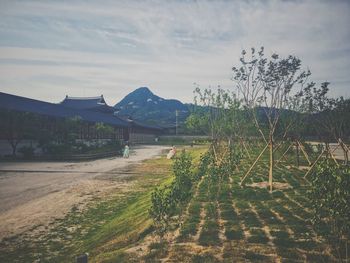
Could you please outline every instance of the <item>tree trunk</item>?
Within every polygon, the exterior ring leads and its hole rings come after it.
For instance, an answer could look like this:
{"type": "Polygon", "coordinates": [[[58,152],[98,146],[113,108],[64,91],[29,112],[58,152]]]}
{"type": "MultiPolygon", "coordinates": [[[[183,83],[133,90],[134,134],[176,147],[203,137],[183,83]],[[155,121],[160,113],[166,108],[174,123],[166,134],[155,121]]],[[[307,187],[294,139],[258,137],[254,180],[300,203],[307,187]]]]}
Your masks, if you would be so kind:
{"type": "Polygon", "coordinates": [[[299,147],[298,143],[296,143],[296,159],[298,169],[300,165],[300,160],[299,147]]]}
{"type": "Polygon", "coordinates": [[[341,144],[342,149],[344,154],[344,164],[347,165],[348,163],[348,152],[346,148],[345,148],[343,144],[341,144]]]}
{"type": "Polygon", "coordinates": [[[349,159],[348,156],[348,149],[344,142],[343,142],[341,138],[338,138],[338,142],[341,147],[343,151],[344,157],[344,165],[347,165],[349,160],[347,159],[349,159]]]}
{"type": "Polygon", "coordinates": [[[270,160],[269,177],[269,181],[270,193],[272,192],[273,188],[272,184],[273,182],[273,161],[274,163],[273,156],[273,146],[274,148],[273,142],[273,138],[271,134],[270,137],[269,141],[270,155],[270,160]]]}
{"type": "Polygon", "coordinates": [[[16,155],[16,147],[14,146],[12,146],[12,156],[15,157],[16,155]]]}
{"type": "Polygon", "coordinates": [[[15,139],[11,140],[10,139],[10,144],[12,148],[12,153],[13,157],[16,157],[16,152],[17,146],[19,142],[19,141],[15,139]]]}
{"type": "Polygon", "coordinates": [[[345,162],[344,160],[345,165],[348,165],[349,159],[348,152],[346,149],[344,155],[345,153],[345,162]]]}
{"type": "Polygon", "coordinates": [[[327,159],[331,157],[330,154],[330,148],[328,142],[325,143],[326,153],[326,157],[327,159]]]}

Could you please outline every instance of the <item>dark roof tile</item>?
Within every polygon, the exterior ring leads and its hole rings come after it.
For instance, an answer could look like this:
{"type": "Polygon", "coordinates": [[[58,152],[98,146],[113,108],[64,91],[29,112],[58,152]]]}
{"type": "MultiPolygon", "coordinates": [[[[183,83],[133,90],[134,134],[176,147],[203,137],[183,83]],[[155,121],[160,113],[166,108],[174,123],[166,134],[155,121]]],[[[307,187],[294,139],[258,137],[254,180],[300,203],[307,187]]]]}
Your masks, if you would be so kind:
{"type": "Polygon", "coordinates": [[[128,123],[125,121],[120,119],[112,114],[95,111],[78,109],[68,108],[60,104],[56,104],[27,98],[4,93],[0,92],[0,108],[11,110],[19,111],[23,111],[35,113],[43,115],[65,118],[73,117],[78,116],[82,118],[82,120],[92,122],[102,122],[111,125],[121,127],[128,127],[128,123]]]}

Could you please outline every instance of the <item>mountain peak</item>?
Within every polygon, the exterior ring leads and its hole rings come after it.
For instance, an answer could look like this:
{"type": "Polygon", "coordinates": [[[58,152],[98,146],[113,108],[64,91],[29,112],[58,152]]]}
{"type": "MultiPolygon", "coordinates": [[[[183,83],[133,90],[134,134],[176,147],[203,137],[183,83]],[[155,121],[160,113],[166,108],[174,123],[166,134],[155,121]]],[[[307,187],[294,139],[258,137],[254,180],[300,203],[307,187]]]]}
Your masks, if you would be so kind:
{"type": "Polygon", "coordinates": [[[138,93],[149,94],[154,95],[152,91],[147,87],[140,87],[138,88],[131,93],[138,93]]]}
{"type": "Polygon", "coordinates": [[[175,112],[178,111],[184,112],[186,116],[188,113],[188,108],[178,100],[166,99],[160,97],[156,95],[147,87],[140,87],[135,90],[127,95],[121,101],[114,106],[119,109],[119,115],[127,115],[131,116],[136,120],[151,121],[162,122],[175,123],[175,112]]]}

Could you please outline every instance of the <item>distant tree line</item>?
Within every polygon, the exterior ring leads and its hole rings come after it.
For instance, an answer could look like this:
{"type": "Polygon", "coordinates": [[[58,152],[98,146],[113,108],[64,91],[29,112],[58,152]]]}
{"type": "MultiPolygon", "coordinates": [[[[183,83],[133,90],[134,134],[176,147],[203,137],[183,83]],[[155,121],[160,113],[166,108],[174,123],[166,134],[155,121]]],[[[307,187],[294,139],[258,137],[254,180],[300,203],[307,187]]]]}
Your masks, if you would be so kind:
{"type": "MultiPolygon", "coordinates": [[[[12,146],[12,155],[15,156],[18,150],[17,147],[19,143],[25,140],[36,141],[45,154],[60,154],[77,152],[78,153],[82,153],[89,150],[89,146],[76,141],[79,139],[98,139],[100,138],[115,139],[115,131],[113,127],[102,123],[91,123],[85,122],[78,116],[70,118],[54,118],[47,116],[27,112],[23,112],[0,109],[0,139],[6,140],[12,146]]],[[[34,149],[29,146],[22,150],[27,156],[32,155],[34,149]]]]}
{"type": "MultiPolygon", "coordinates": [[[[195,87],[194,94],[195,106],[193,111],[186,121],[186,128],[194,133],[204,133],[210,136],[213,142],[213,151],[217,159],[224,158],[219,154],[226,152],[221,150],[222,145],[240,144],[249,157],[249,141],[253,140],[262,141],[265,146],[258,158],[268,149],[270,157],[269,178],[270,187],[272,192],[272,180],[275,161],[275,153],[286,142],[293,142],[298,150],[304,148],[301,141],[311,138],[324,143],[329,152],[329,142],[335,142],[340,145],[344,153],[345,162],[348,162],[348,149],[346,145],[350,138],[350,100],[342,97],[332,98],[328,96],[329,82],[322,83],[319,87],[309,79],[311,75],[310,70],[301,70],[301,59],[291,55],[283,58],[276,54],[272,54],[269,58],[265,56],[263,47],[258,51],[253,48],[248,52],[243,49],[240,59],[240,66],[232,68],[232,79],[234,86],[232,90],[225,90],[220,87],[202,89],[198,86],[195,87]]],[[[247,177],[251,170],[246,173],[247,177]]],[[[242,181],[244,184],[245,176],[242,181]]]]}

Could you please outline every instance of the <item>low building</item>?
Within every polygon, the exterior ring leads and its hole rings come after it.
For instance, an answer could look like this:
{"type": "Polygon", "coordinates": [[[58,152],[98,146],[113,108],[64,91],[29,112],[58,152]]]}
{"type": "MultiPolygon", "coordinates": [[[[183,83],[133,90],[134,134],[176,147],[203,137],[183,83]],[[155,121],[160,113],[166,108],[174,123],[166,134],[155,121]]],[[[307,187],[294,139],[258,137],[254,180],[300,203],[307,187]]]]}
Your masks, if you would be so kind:
{"type": "MultiPolygon", "coordinates": [[[[154,138],[160,134],[162,130],[160,128],[142,124],[131,120],[124,120],[115,115],[115,109],[107,104],[102,95],[97,97],[81,98],[66,96],[62,102],[56,104],[32,99],[0,92],[0,109],[1,113],[0,132],[0,140],[5,140],[13,144],[30,137],[25,131],[33,130],[44,131],[59,131],[62,127],[62,120],[76,120],[79,124],[78,132],[80,140],[102,139],[112,139],[134,143],[145,143],[154,141],[154,138]],[[19,113],[26,114],[30,114],[31,118],[35,118],[37,127],[30,127],[34,122],[30,122],[29,117],[22,116],[23,120],[15,119],[15,116],[19,116],[19,113]],[[96,127],[97,122],[112,127],[108,132],[100,132],[96,127]]],[[[64,128],[69,129],[69,127],[64,128]]]]}
{"type": "Polygon", "coordinates": [[[154,143],[161,134],[163,134],[163,130],[161,127],[149,125],[141,122],[139,121],[133,120],[131,116],[123,116],[119,115],[120,118],[128,122],[129,123],[129,127],[127,135],[129,141],[133,143],[154,143]]]}
{"type": "Polygon", "coordinates": [[[156,137],[157,137],[162,133],[163,129],[159,127],[153,126],[134,120],[129,116],[117,116],[117,111],[114,107],[108,106],[103,96],[103,95],[96,97],[71,97],[66,95],[65,99],[59,104],[66,108],[85,110],[98,112],[102,112],[108,114],[113,114],[114,117],[124,121],[128,127],[123,134],[123,140],[134,144],[141,143],[150,143],[154,142],[156,137]]]}
{"type": "Polygon", "coordinates": [[[67,108],[82,110],[87,110],[105,113],[114,113],[115,109],[107,104],[103,96],[103,95],[96,97],[71,97],[67,95],[66,95],[65,99],[61,102],[59,104],[67,108]]]}

